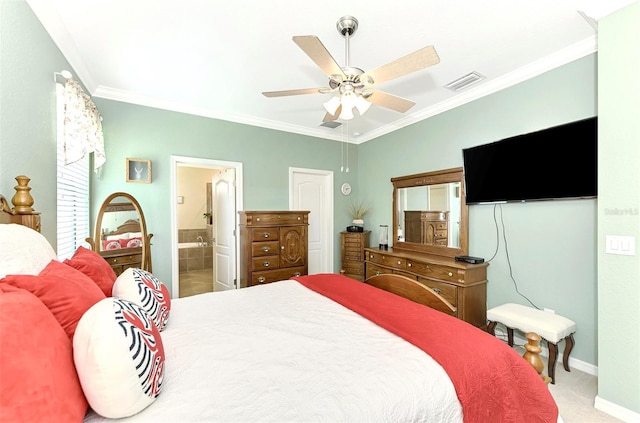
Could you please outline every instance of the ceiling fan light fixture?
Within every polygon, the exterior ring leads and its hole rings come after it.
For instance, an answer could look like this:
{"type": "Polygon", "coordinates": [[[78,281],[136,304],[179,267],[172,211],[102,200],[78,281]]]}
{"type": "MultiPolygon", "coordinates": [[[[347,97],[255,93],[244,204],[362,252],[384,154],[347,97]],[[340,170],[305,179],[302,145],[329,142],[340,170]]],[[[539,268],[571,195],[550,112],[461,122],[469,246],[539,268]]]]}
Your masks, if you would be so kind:
{"type": "Polygon", "coordinates": [[[336,112],[338,108],[341,104],[340,97],[341,96],[338,95],[334,96],[323,104],[324,107],[327,112],[331,115],[335,115],[336,112]]]}
{"type": "Polygon", "coordinates": [[[361,116],[368,110],[371,105],[371,103],[365,99],[362,95],[358,95],[356,99],[356,103],[355,105],[361,116]]]}
{"type": "Polygon", "coordinates": [[[343,120],[350,120],[354,118],[352,108],[344,107],[343,105],[339,118],[343,120]]]}
{"type": "Polygon", "coordinates": [[[352,109],[356,106],[357,100],[357,96],[352,92],[347,92],[343,94],[342,93],[341,102],[343,109],[352,109]]]}

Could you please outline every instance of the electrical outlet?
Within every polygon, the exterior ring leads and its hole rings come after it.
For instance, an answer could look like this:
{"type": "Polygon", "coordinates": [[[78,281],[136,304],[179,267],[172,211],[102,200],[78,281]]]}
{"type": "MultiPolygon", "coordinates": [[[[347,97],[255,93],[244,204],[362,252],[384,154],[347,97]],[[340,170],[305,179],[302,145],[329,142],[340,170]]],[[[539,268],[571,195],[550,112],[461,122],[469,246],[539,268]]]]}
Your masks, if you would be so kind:
{"type": "Polygon", "coordinates": [[[555,310],[547,308],[544,308],[544,311],[548,313],[555,314],[555,310]]]}

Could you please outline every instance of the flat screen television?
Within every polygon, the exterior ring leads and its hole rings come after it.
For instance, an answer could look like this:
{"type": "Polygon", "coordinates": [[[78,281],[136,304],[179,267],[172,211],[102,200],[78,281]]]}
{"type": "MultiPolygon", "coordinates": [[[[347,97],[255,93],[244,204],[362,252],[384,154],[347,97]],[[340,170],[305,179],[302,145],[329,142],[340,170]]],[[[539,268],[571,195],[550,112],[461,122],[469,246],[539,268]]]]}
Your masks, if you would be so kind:
{"type": "Polygon", "coordinates": [[[462,150],[466,200],[467,204],[506,202],[520,202],[540,200],[589,198],[597,197],[597,118],[595,117],[541,130],[462,150]]]}

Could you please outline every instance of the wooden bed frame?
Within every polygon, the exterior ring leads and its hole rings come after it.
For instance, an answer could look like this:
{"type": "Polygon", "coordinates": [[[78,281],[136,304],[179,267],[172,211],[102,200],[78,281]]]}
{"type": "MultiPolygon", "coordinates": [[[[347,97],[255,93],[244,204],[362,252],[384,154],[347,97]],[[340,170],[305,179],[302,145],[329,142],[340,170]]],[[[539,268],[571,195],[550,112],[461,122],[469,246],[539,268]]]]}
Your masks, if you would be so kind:
{"type": "Polygon", "coordinates": [[[106,236],[111,236],[123,234],[133,232],[141,232],[141,227],[139,221],[133,219],[129,219],[119,226],[114,230],[108,233],[103,232],[101,235],[102,236],[102,240],[106,240],[106,236]]]}
{"type": "MultiPolygon", "coordinates": [[[[408,299],[412,301],[445,313],[449,315],[455,315],[457,309],[444,298],[427,286],[411,278],[398,274],[381,274],[370,277],[363,282],[408,299]]],[[[523,357],[533,367],[547,385],[552,379],[543,374],[544,364],[540,356],[542,350],[539,344],[541,340],[540,336],[532,332],[530,332],[525,335],[528,341],[524,346],[525,350],[523,357]]]]}
{"type": "MultiPolygon", "coordinates": [[[[454,315],[457,308],[426,285],[405,276],[397,274],[381,274],[366,279],[364,283],[371,285],[447,314],[454,315]]],[[[24,218],[38,213],[32,210],[21,212],[16,207],[11,208],[5,198],[0,194],[0,223],[18,223],[39,231],[39,218],[37,228],[33,226],[33,219],[24,218]]],[[[542,373],[545,365],[540,357],[541,349],[539,345],[541,339],[536,333],[526,333],[528,341],[525,347],[524,359],[531,364],[545,382],[549,383],[550,379],[542,373]]],[[[124,227],[129,222],[125,222],[118,230],[124,227]]],[[[130,225],[127,230],[131,229],[130,225]]]]}

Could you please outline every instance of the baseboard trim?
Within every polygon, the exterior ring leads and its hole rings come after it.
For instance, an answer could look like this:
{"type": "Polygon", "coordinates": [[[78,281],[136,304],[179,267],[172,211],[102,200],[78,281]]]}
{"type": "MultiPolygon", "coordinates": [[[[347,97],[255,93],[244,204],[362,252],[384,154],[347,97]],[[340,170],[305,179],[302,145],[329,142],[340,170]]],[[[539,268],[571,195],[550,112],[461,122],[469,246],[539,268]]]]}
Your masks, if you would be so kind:
{"type": "Polygon", "coordinates": [[[640,421],[640,414],[616,404],[609,401],[605,400],[598,396],[595,396],[594,407],[599,410],[616,418],[628,423],[640,421]]]}

